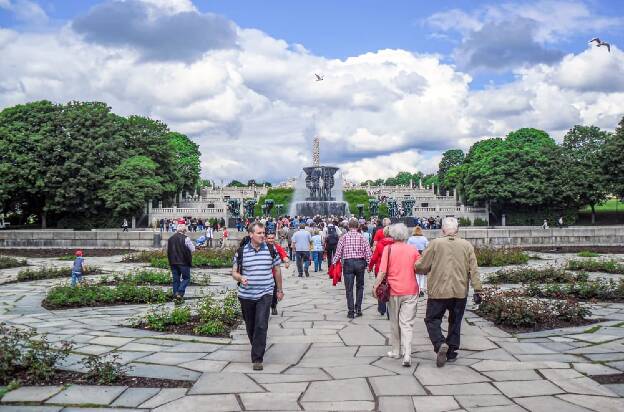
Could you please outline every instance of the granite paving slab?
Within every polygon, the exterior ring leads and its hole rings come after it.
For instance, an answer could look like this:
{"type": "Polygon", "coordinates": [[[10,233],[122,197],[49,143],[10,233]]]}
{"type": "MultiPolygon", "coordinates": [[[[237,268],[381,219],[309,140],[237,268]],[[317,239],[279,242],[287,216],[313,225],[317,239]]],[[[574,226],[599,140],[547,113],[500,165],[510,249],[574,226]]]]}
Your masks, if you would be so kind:
{"type": "Polygon", "coordinates": [[[414,396],[412,399],[416,412],[438,412],[451,411],[455,410],[460,409],[460,407],[455,399],[451,396],[414,396]]]}
{"type": "Polygon", "coordinates": [[[395,375],[393,376],[385,376],[368,378],[375,394],[375,395],[380,396],[405,395],[425,395],[426,393],[422,386],[414,376],[405,376],[395,375]]]}
{"type": "Polygon", "coordinates": [[[532,381],[516,381],[494,382],[494,385],[507,396],[512,398],[522,396],[529,396],[552,395],[563,393],[562,389],[547,380],[536,380],[532,381]]]}
{"type": "Polygon", "coordinates": [[[303,397],[301,402],[315,402],[338,401],[371,401],[374,399],[367,382],[362,378],[349,379],[328,381],[312,382],[303,397]]]}
{"type": "Polygon", "coordinates": [[[109,405],[122,393],[127,389],[125,386],[108,386],[78,385],[72,385],[66,389],[46,401],[49,404],[64,404],[77,405],[81,404],[100,405],[109,405]]]}
{"type": "Polygon", "coordinates": [[[301,410],[297,402],[299,394],[295,393],[245,393],[240,395],[240,398],[246,410],[263,411],[296,411],[301,410]]]}
{"type": "Polygon", "coordinates": [[[157,394],[161,390],[158,388],[129,388],[121,394],[111,405],[115,407],[137,407],[143,403],[157,394]]]}
{"type": "Polygon", "coordinates": [[[219,373],[205,372],[201,376],[189,391],[189,395],[206,394],[238,394],[248,392],[264,392],[264,389],[250,379],[247,375],[240,373],[219,373]]]}
{"type": "Polygon", "coordinates": [[[150,398],[141,404],[140,404],[139,408],[144,408],[148,409],[155,408],[162,405],[182,397],[187,393],[188,388],[164,388],[154,396],[150,398]]]}
{"type": "Polygon", "coordinates": [[[155,412],[178,412],[182,411],[205,412],[216,412],[239,411],[241,410],[239,403],[234,395],[228,394],[230,395],[196,395],[183,397],[161,406],[153,410],[155,412]]]}
{"type": "Polygon", "coordinates": [[[515,398],[514,401],[528,410],[532,412],[551,412],[555,411],[576,412],[587,412],[591,410],[573,404],[552,396],[538,396],[536,397],[529,397],[515,398]]]}
{"type": "Polygon", "coordinates": [[[36,386],[32,387],[21,387],[7,393],[0,401],[1,403],[18,402],[43,402],[56,394],[62,390],[63,386],[36,386]]]}

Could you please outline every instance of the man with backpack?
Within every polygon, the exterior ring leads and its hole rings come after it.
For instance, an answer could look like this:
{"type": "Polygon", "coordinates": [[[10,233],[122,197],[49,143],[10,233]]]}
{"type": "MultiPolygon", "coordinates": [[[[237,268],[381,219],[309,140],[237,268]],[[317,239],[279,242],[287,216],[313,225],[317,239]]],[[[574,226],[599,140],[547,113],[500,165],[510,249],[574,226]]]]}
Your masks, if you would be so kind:
{"type": "Polygon", "coordinates": [[[248,229],[248,237],[242,241],[234,257],[232,276],[238,283],[238,297],[241,305],[241,309],[251,347],[251,357],[254,372],[263,370],[263,359],[265,352],[269,318],[275,285],[277,285],[276,292],[277,300],[282,300],[283,296],[281,271],[280,266],[281,261],[273,246],[265,243],[265,226],[257,222],[251,224],[248,229]]]}
{"type": "Polygon", "coordinates": [[[333,259],[339,240],[340,234],[339,230],[334,223],[330,222],[324,230],[325,234],[324,239],[325,237],[325,249],[327,256],[328,266],[330,265],[333,259]]]}

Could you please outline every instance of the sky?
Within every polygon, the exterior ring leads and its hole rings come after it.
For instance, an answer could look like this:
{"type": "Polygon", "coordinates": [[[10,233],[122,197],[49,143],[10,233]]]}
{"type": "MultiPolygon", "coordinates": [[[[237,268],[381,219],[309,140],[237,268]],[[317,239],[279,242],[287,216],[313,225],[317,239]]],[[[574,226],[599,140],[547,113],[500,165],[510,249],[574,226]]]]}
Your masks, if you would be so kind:
{"type": "Polygon", "coordinates": [[[624,42],[624,0],[455,1],[359,0],[300,2],[281,0],[0,0],[0,108],[42,99],[63,103],[74,100],[106,102],[120,115],[138,114],[165,121],[171,129],[186,134],[199,144],[202,155],[202,177],[214,180],[252,179],[278,182],[299,175],[302,167],[311,164],[311,141],[315,135],[321,139],[321,163],[339,166],[345,177],[353,182],[392,176],[401,171],[435,172],[443,151],[453,148],[469,149],[479,139],[502,136],[523,126],[543,129],[558,141],[576,124],[594,125],[612,131],[624,115],[624,55],[619,46],[624,42]],[[611,43],[611,51],[587,44],[595,36],[611,43]],[[315,72],[325,77],[315,82],[315,72]]]}

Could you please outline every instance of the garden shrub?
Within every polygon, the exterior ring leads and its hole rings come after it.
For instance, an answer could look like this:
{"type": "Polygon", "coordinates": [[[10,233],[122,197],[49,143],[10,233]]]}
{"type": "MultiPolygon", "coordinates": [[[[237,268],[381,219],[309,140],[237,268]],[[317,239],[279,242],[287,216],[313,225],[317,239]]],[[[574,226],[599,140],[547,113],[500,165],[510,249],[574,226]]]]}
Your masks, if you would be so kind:
{"type": "Polygon", "coordinates": [[[110,385],[118,382],[127,377],[128,367],[119,362],[120,356],[119,354],[108,354],[104,355],[91,355],[84,359],[81,362],[88,371],[84,374],[88,380],[95,382],[100,385],[110,385]],[[112,359],[107,359],[109,357],[112,359]]]}
{"type": "Polygon", "coordinates": [[[503,248],[481,247],[475,249],[478,265],[484,267],[502,266],[520,264],[524,264],[528,262],[529,256],[519,248],[503,248]]]}
{"type": "MultiPolygon", "coordinates": [[[[136,285],[156,285],[167,286],[172,284],[172,275],[170,271],[149,269],[143,269],[136,272],[123,275],[117,274],[113,275],[112,279],[108,277],[103,277],[100,283],[105,284],[115,284],[126,283],[136,285]]],[[[191,279],[191,284],[204,286],[210,284],[210,274],[192,274],[191,279]]]]}
{"type": "Polygon", "coordinates": [[[557,284],[540,285],[536,284],[529,285],[523,292],[527,296],[546,298],[555,298],[559,299],[570,298],[585,300],[618,301],[624,300],[624,278],[617,281],[610,279],[600,279],[563,285],[557,284]]]}
{"type": "Polygon", "coordinates": [[[5,385],[13,381],[19,371],[24,371],[31,383],[46,383],[54,376],[56,364],[68,356],[72,348],[72,344],[68,342],[53,345],[47,339],[46,335],[37,336],[33,330],[23,330],[0,323],[0,385],[5,385]]]}
{"type": "Polygon", "coordinates": [[[152,288],[144,286],[139,286],[126,283],[122,283],[118,285],[110,287],[104,285],[92,284],[85,284],[74,287],[67,285],[57,286],[50,289],[42,304],[46,308],[51,309],[77,307],[110,305],[119,304],[133,304],[162,303],[172,299],[172,295],[171,291],[164,291],[159,288],[152,288]]]}
{"type": "MultiPolygon", "coordinates": [[[[192,259],[192,267],[217,268],[231,267],[233,257],[236,251],[234,248],[226,248],[222,249],[209,249],[194,251],[192,259]]],[[[170,268],[166,254],[158,256],[153,256],[149,261],[151,266],[157,268],[166,269],[170,268]]]]}
{"type": "Polygon", "coordinates": [[[522,267],[500,270],[488,276],[484,283],[530,283],[534,282],[541,283],[571,283],[588,280],[588,276],[585,272],[576,274],[568,272],[564,269],[551,266],[546,267],[522,267]]]}
{"type": "Polygon", "coordinates": [[[512,290],[500,290],[490,288],[483,290],[481,303],[475,313],[499,325],[517,329],[529,328],[535,330],[546,329],[571,324],[582,324],[591,313],[589,310],[574,300],[549,300],[537,299],[524,296],[522,291],[512,290]]]}
{"type": "Polygon", "coordinates": [[[161,250],[156,250],[140,251],[135,253],[127,254],[122,257],[122,261],[126,262],[149,263],[153,258],[159,258],[166,257],[166,251],[159,249],[161,250]]]}
{"type": "Polygon", "coordinates": [[[607,260],[588,259],[584,260],[572,260],[568,261],[567,265],[567,269],[572,270],[584,270],[589,271],[611,273],[620,274],[624,274],[624,264],[622,264],[618,261],[613,259],[607,260]]]}
{"type": "Polygon", "coordinates": [[[581,251],[576,255],[579,257],[584,257],[591,258],[598,257],[601,255],[598,253],[592,251],[584,250],[582,251],[581,251]]]}
{"type": "Polygon", "coordinates": [[[473,226],[489,226],[489,224],[487,220],[477,217],[473,220],[473,226]]]}
{"type": "Polygon", "coordinates": [[[59,257],[58,256],[58,260],[65,261],[72,261],[77,257],[73,255],[64,255],[59,257]]]}
{"type": "Polygon", "coordinates": [[[0,269],[15,268],[13,267],[27,266],[27,261],[24,259],[18,259],[13,257],[5,256],[0,256],[0,269]]]}
{"type": "Polygon", "coordinates": [[[458,220],[458,222],[460,227],[464,227],[471,226],[471,220],[468,218],[460,217],[458,220]]]}
{"type": "MultiPolygon", "coordinates": [[[[28,281],[58,278],[71,278],[72,267],[41,267],[34,269],[25,269],[20,271],[17,276],[17,281],[28,281]]],[[[83,275],[92,275],[102,273],[101,269],[98,267],[86,266],[83,275]]]]}

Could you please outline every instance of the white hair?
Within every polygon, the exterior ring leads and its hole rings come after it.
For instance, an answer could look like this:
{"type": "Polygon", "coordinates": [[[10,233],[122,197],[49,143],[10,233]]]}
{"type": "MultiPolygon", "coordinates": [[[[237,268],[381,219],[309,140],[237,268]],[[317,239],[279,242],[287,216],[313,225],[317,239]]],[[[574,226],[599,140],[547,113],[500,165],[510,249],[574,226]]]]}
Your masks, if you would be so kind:
{"type": "Polygon", "coordinates": [[[389,226],[391,224],[391,220],[387,217],[383,219],[382,224],[384,226],[389,226]]]}
{"type": "Polygon", "coordinates": [[[457,233],[459,225],[458,220],[454,217],[445,217],[442,222],[442,232],[447,235],[457,233]]]}
{"type": "Polygon", "coordinates": [[[409,231],[406,225],[402,223],[398,223],[389,226],[389,237],[396,241],[401,242],[406,241],[409,237],[409,231]]]}
{"type": "Polygon", "coordinates": [[[178,232],[183,233],[187,232],[187,226],[184,224],[178,224],[176,230],[178,232]]]}

